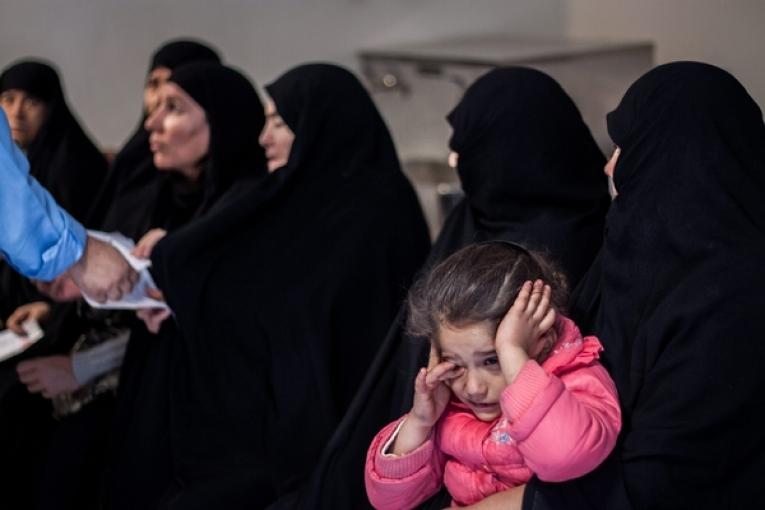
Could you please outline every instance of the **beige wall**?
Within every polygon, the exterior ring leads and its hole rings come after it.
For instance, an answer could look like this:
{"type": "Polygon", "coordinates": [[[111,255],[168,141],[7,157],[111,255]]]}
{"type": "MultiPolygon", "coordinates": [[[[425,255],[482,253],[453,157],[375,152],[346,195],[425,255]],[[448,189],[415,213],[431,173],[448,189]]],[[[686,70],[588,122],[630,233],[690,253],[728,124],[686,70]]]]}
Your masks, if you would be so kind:
{"type": "Polygon", "coordinates": [[[741,81],[761,107],[765,105],[765,0],[566,0],[566,33],[572,37],[589,37],[623,39],[652,39],[656,46],[655,60],[657,64],[678,60],[699,60],[714,64],[729,70],[741,81]]]}
{"type": "Polygon", "coordinates": [[[326,60],[356,66],[354,52],[361,47],[429,39],[465,33],[504,32],[554,35],[564,32],[564,0],[511,1],[507,0],[0,0],[0,67],[21,56],[36,55],[55,61],[61,69],[70,101],[97,140],[109,148],[120,144],[139,119],[141,89],[150,53],[165,39],[181,35],[204,37],[219,47],[228,62],[245,70],[260,84],[265,84],[293,65],[309,60],[326,60]]]}

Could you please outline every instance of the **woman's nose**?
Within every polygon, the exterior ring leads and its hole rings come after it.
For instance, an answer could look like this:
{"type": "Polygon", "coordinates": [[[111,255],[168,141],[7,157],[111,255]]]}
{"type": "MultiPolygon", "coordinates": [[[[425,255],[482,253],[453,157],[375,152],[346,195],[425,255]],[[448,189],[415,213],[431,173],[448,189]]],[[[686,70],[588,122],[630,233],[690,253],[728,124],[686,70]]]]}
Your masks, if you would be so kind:
{"type": "Polygon", "coordinates": [[[261,132],[259,136],[259,144],[263,147],[265,147],[270,141],[270,130],[267,124],[266,124],[261,132]]]}
{"type": "Polygon", "coordinates": [[[144,123],[144,128],[148,131],[157,131],[161,123],[158,121],[159,115],[159,108],[156,108],[146,119],[144,123]]]}
{"type": "Polygon", "coordinates": [[[8,118],[21,119],[24,115],[24,109],[22,106],[22,101],[16,99],[11,102],[6,107],[5,106],[8,118]]]}

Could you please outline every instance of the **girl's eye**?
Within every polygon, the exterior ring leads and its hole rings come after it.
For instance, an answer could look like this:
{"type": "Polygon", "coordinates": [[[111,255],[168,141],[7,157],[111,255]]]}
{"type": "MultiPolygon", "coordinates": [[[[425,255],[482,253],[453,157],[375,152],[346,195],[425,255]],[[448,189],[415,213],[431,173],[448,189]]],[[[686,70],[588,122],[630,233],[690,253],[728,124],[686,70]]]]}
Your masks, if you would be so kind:
{"type": "Polygon", "coordinates": [[[484,360],[484,366],[494,366],[499,364],[498,359],[497,357],[493,356],[489,357],[484,360]]]}

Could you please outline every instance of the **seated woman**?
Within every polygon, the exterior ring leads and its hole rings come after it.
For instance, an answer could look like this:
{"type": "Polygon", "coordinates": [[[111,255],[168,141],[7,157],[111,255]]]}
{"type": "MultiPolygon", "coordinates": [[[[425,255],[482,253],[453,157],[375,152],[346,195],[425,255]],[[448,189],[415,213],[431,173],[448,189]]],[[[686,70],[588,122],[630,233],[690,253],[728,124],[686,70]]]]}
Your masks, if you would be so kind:
{"type": "MultiPolygon", "coordinates": [[[[230,68],[218,64],[198,62],[179,67],[159,89],[159,105],[145,121],[155,166],[161,171],[173,172],[178,180],[174,195],[167,195],[167,205],[175,204],[175,211],[189,211],[185,223],[193,225],[212,210],[225,205],[228,195],[266,175],[264,154],[257,144],[257,135],[264,122],[263,107],[254,88],[247,78],[230,68]]],[[[180,333],[172,321],[167,321],[157,337],[143,330],[143,334],[134,329],[122,369],[114,441],[116,449],[109,484],[109,508],[152,508],[157,505],[172,481],[171,444],[167,443],[172,422],[167,419],[175,404],[171,376],[178,358],[183,358],[180,333]]],[[[139,250],[148,243],[152,244],[166,231],[154,229],[139,244],[139,250]]]]}
{"type": "Polygon", "coordinates": [[[271,99],[267,109],[268,120],[261,137],[272,173],[260,186],[243,192],[239,200],[159,242],[151,255],[155,279],[168,301],[181,331],[172,365],[169,421],[173,427],[165,441],[170,445],[173,470],[164,508],[262,508],[301,485],[346,408],[428,248],[428,232],[416,195],[401,170],[389,132],[367,92],[351,73],[334,65],[312,64],[295,67],[266,88],[271,99]]]}
{"type": "MultiPolygon", "coordinates": [[[[68,107],[58,74],[52,66],[41,61],[23,60],[10,65],[0,75],[0,105],[8,118],[13,140],[25,151],[30,164],[30,173],[51,193],[58,203],[80,222],[85,222],[94,196],[104,180],[107,170],[107,161],[89,138],[68,107]]],[[[0,262],[0,318],[6,319],[18,306],[40,297],[24,279],[3,262],[0,262]]]]}
{"type": "MultiPolygon", "coordinates": [[[[574,103],[555,80],[537,70],[515,67],[490,71],[475,82],[447,118],[454,131],[448,145],[457,154],[456,163],[465,196],[448,217],[424,267],[431,268],[462,247],[478,241],[501,240],[521,243],[548,256],[560,266],[571,285],[575,285],[594,258],[601,244],[605,217],[610,201],[606,179],[601,170],[605,161],[574,103]]],[[[339,426],[303,494],[304,508],[362,508],[368,504],[361,477],[366,450],[375,433],[383,426],[412,408],[411,389],[418,371],[427,364],[427,346],[406,334],[403,311],[392,326],[344,421],[339,426]]],[[[451,498],[447,493],[433,507],[447,506],[451,498]]]]}
{"type": "Polygon", "coordinates": [[[608,115],[608,131],[618,148],[607,167],[618,193],[607,221],[607,235],[598,266],[594,266],[574,303],[594,319],[593,328],[605,346],[604,361],[616,382],[624,415],[624,431],[610,460],[588,476],[558,485],[533,480],[525,489],[524,510],[591,509],[765,508],[765,494],[762,490],[765,445],[762,424],[765,419],[765,373],[762,369],[762,290],[765,284],[762,262],[765,258],[765,127],[761,110],[733,75],[711,65],[689,62],[660,65],[633,83],[616,109],[608,115]]]}

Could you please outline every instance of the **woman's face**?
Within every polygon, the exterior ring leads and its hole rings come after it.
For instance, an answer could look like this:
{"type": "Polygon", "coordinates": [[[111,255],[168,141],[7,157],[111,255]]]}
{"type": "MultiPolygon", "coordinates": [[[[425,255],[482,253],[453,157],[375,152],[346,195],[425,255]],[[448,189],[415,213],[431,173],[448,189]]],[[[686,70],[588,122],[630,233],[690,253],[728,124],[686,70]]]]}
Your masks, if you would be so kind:
{"type": "Polygon", "coordinates": [[[154,164],[158,169],[178,171],[192,181],[196,181],[201,173],[201,162],[208,153],[210,144],[210,128],[204,111],[200,105],[175,83],[168,82],[160,86],[158,105],[145,122],[145,127],[150,133],[149,144],[154,157],[154,164]]]}
{"type": "Polygon", "coordinates": [[[159,103],[159,92],[160,88],[169,78],[171,74],[171,70],[166,67],[159,67],[152,70],[147,77],[144,89],[144,96],[143,100],[144,104],[144,111],[148,116],[156,109],[159,103]]]}
{"type": "Polygon", "coordinates": [[[612,196],[612,197],[616,197],[618,194],[613,181],[615,167],[620,153],[620,148],[616,146],[611,157],[604,167],[604,172],[609,178],[609,190],[612,196]]]}
{"type": "Polygon", "coordinates": [[[264,148],[267,160],[268,171],[272,172],[286,165],[290,154],[295,135],[289,127],[278,114],[273,101],[267,99],[265,107],[266,122],[259,138],[260,145],[264,148]]]}
{"type": "Polygon", "coordinates": [[[0,93],[0,103],[8,119],[13,140],[23,149],[28,148],[38,135],[47,118],[48,108],[44,102],[20,89],[10,89],[0,93]]]}

